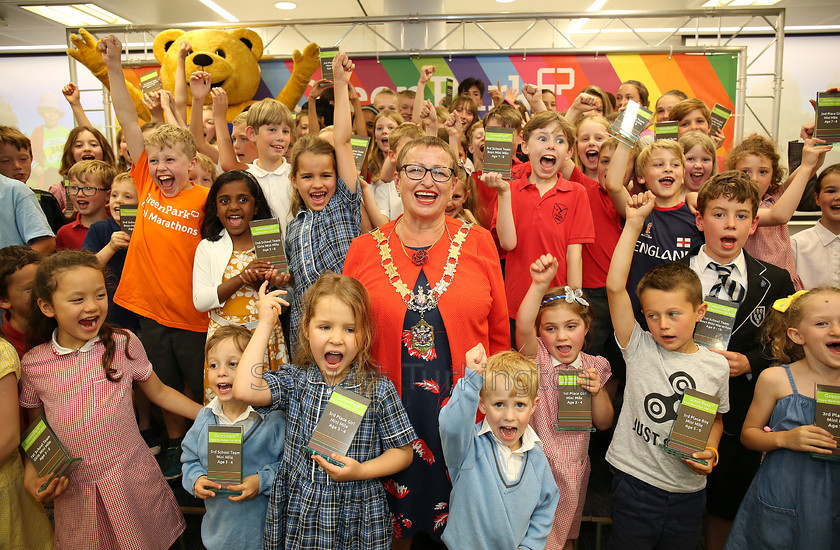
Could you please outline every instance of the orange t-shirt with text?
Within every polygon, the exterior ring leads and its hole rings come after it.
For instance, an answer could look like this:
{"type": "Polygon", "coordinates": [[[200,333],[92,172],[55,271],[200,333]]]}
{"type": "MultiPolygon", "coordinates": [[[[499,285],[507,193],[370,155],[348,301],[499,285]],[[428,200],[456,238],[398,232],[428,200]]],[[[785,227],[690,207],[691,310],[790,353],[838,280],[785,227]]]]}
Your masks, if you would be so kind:
{"type": "Polygon", "coordinates": [[[208,314],[195,309],[192,297],[192,276],[194,255],[201,238],[200,230],[208,189],[201,186],[187,187],[174,197],[165,197],[150,176],[147,157],[145,151],[130,172],[138,191],[138,213],[120,282],[114,300],[118,304],[144,317],[152,319],[164,326],[198,332],[207,332],[208,314]]]}

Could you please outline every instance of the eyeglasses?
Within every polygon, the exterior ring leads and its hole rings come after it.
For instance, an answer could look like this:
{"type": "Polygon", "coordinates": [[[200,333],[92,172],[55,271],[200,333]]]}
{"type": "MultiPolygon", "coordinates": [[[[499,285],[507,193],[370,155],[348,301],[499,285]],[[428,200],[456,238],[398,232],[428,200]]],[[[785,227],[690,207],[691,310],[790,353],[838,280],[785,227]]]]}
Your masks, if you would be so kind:
{"type": "Polygon", "coordinates": [[[427,168],[424,166],[417,164],[407,164],[401,168],[409,179],[416,181],[422,180],[429,171],[433,180],[439,183],[446,183],[451,179],[454,173],[452,169],[444,167],[439,167],[427,168]]]}
{"type": "Polygon", "coordinates": [[[106,190],[103,188],[88,186],[83,187],[75,186],[67,186],[68,194],[72,196],[76,196],[81,191],[84,196],[91,196],[95,195],[97,191],[106,190]]]}

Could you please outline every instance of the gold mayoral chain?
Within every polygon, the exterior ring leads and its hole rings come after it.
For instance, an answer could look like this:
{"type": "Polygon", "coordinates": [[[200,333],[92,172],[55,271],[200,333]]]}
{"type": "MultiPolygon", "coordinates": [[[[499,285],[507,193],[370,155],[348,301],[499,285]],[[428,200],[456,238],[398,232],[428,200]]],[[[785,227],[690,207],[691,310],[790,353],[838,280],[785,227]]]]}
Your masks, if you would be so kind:
{"type": "Polygon", "coordinates": [[[408,330],[403,332],[403,341],[411,355],[429,361],[436,359],[434,343],[434,327],[424,320],[425,313],[436,308],[441,297],[453,281],[463,244],[473,224],[464,222],[452,239],[442,276],[433,288],[420,288],[415,291],[411,290],[402,280],[393,261],[390,244],[390,238],[394,230],[386,237],[378,228],[372,232],[380,254],[382,266],[389,278],[389,282],[401,297],[407,308],[420,314],[420,320],[408,330]]]}

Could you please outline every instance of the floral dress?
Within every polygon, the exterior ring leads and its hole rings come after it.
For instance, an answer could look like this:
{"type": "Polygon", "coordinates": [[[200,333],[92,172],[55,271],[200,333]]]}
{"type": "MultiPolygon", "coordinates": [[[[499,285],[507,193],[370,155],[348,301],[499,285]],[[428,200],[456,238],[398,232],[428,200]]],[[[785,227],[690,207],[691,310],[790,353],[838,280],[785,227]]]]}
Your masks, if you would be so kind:
{"type": "MultiPolygon", "coordinates": [[[[208,340],[219,327],[232,324],[244,326],[252,332],[256,327],[258,319],[256,305],[258,298],[257,290],[249,285],[243,285],[229,298],[225,301],[221,308],[211,310],[207,334],[208,340]]],[[[277,370],[278,366],[291,362],[281,325],[277,323],[272,332],[264,360],[271,370],[277,370]]],[[[247,251],[233,251],[222,278],[222,283],[238,275],[257,257],[253,248],[247,251]]],[[[208,382],[206,359],[204,369],[204,405],[208,404],[214,395],[213,391],[208,382]]]]}

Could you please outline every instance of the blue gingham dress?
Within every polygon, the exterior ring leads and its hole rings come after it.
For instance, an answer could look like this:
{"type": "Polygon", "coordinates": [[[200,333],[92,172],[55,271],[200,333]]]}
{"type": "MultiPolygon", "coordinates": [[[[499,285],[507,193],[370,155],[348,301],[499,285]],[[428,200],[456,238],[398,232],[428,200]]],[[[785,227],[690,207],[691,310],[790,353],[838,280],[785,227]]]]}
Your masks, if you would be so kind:
{"type": "MultiPolygon", "coordinates": [[[[285,449],[283,459],[272,489],[266,521],[264,549],[387,549],[391,547],[391,521],[384,488],[380,479],[340,482],[334,481],[301,449],[308,441],[331,395],[333,387],[326,384],[316,365],[305,368],[285,364],[278,371],[263,373],[272,394],[272,405],[262,409],[266,411],[277,409],[286,411],[287,421],[285,449]]],[[[377,379],[365,395],[371,402],[348,452],[348,456],[360,462],[375,458],[388,449],[408,445],[417,437],[393,385],[386,377],[377,374],[377,379]]],[[[354,368],[339,386],[360,393],[362,389],[354,368]]]]}
{"type": "Polygon", "coordinates": [[[335,193],[323,210],[318,212],[309,210],[304,206],[297,212],[295,218],[288,223],[285,245],[285,251],[294,283],[292,294],[290,320],[289,351],[294,355],[300,322],[303,312],[301,301],[303,294],[327,269],[340,274],[343,268],[345,258],[352,240],[360,234],[361,206],[361,192],[351,193],[342,179],[338,178],[335,193]]]}

